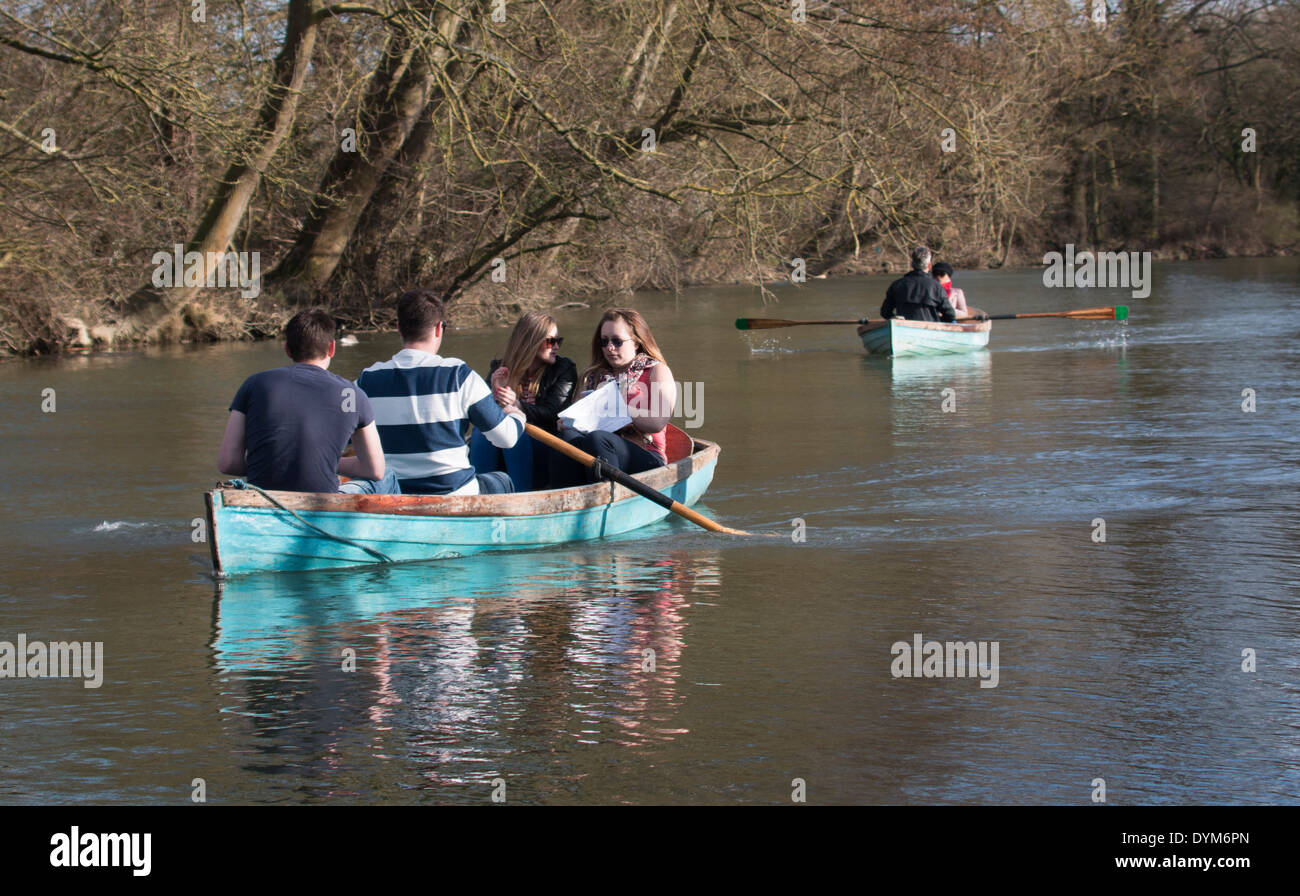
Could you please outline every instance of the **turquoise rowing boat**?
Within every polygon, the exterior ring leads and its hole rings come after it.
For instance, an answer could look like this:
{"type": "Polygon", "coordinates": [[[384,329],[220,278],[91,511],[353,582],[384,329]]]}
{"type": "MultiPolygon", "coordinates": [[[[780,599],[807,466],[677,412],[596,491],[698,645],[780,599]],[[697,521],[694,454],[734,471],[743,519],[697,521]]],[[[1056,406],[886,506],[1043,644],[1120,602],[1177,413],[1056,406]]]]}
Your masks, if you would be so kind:
{"type": "Polygon", "coordinates": [[[896,357],[962,354],[977,351],[987,346],[992,324],[988,320],[965,323],[946,323],[894,319],[887,321],[877,321],[858,327],[857,331],[868,353],[885,355],[891,354],[896,357]]]}
{"type": "MultiPolygon", "coordinates": [[[[489,551],[521,549],[618,535],[658,522],[669,510],[619,485],[605,482],[565,489],[500,495],[465,496],[369,495],[266,492],[224,482],[205,494],[209,540],[214,576],[223,577],[270,571],[299,571],[458,557],[489,551]]],[[[710,486],[720,449],[715,443],[694,440],[670,426],[667,465],[634,477],[685,506],[696,503],[710,486]]]]}

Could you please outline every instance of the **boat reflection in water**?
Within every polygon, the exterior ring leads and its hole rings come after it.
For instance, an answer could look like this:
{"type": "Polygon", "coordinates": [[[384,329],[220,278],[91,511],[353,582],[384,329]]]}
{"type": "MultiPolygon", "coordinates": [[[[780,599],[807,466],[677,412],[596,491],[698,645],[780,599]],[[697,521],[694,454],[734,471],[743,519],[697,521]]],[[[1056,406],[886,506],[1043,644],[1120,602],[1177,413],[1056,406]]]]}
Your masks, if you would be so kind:
{"type": "Polygon", "coordinates": [[[991,375],[993,359],[992,353],[986,351],[962,354],[916,357],[894,357],[885,362],[890,365],[893,387],[896,396],[900,390],[910,390],[920,386],[934,385],[957,382],[966,384],[987,383],[991,375]]]}
{"type": "Polygon", "coordinates": [[[631,746],[670,739],[685,732],[675,725],[687,614],[694,599],[711,600],[721,588],[716,555],[697,551],[656,553],[666,541],[628,539],[577,550],[516,553],[372,569],[254,577],[223,583],[216,600],[213,658],[228,713],[243,718],[259,751],[275,754],[275,762],[258,768],[273,773],[293,765],[291,777],[300,782],[304,766],[319,773],[328,796],[355,788],[375,763],[404,762],[423,782],[454,786],[423,797],[482,802],[486,784],[500,776],[557,775],[556,756],[581,743],[612,742],[631,746]]]}
{"type": "Polygon", "coordinates": [[[871,363],[889,365],[891,376],[891,412],[896,446],[906,447],[916,438],[927,438],[939,433],[947,433],[949,439],[958,430],[986,422],[992,385],[993,355],[987,351],[966,354],[924,357],[905,357],[871,361],[871,363]]]}

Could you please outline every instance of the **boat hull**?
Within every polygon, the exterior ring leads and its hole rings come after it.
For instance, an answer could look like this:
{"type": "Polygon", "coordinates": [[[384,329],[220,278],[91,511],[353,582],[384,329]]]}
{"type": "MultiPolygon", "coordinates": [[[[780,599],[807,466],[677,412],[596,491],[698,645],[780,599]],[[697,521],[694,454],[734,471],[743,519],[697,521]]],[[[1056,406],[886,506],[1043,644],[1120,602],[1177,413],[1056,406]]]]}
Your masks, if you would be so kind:
{"type": "MultiPolygon", "coordinates": [[[[209,538],[214,574],[221,577],[271,571],[300,571],[346,567],[386,562],[361,548],[335,539],[346,539],[384,555],[393,562],[420,561],[586,540],[622,534],[662,520],[670,511],[622,487],[608,482],[551,491],[460,497],[436,496],[323,494],[267,492],[288,510],[277,507],[256,491],[223,485],[206,493],[209,538]],[[313,530],[302,520],[336,537],[332,539],[313,530]]],[[[635,477],[686,506],[699,501],[711,482],[719,452],[717,444],[696,440],[691,454],[666,466],[635,477]]]]}
{"type": "Polygon", "coordinates": [[[967,353],[981,350],[987,346],[992,324],[990,320],[965,323],[948,323],[917,321],[889,320],[858,327],[858,333],[866,350],[873,354],[901,356],[929,356],[967,353]]]}

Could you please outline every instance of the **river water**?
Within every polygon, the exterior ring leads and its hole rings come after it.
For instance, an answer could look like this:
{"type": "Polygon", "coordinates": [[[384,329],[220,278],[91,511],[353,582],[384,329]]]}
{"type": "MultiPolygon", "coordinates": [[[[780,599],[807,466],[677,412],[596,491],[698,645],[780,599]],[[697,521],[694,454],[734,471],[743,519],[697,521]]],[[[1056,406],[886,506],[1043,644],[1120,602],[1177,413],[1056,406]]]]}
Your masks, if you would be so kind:
{"type": "MultiPolygon", "coordinates": [[[[1300,400],[1296,386],[1300,263],[1281,259],[1160,264],[1149,299],[1110,289],[1045,289],[1038,271],[961,273],[970,302],[995,314],[1128,303],[1129,323],[1058,320],[995,322],[988,352],[947,361],[867,358],[849,326],[736,332],[734,317],[853,318],[877,311],[888,277],[830,280],[776,290],[782,301],[764,306],[752,287],[637,296],[678,379],[692,384],[699,434],[724,449],[703,510],[730,525],[781,536],[749,539],[706,534],[677,519],[615,540],[475,558],[318,574],[263,575],[215,585],[195,534],[230,399],[244,376],[285,361],[277,344],[208,346],[0,364],[6,475],[1,481],[0,640],[103,642],[101,687],[66,679],[0,678],[0,803],[188,803],[199,787],[208,803],[762,803],[1090,803],[1103,787],[1108,803],[1300,803],[1300,400]],[[903,676],[897,643],[983,641],[988,663],[961,676],[903,676]]],[[[443,349],[485,371],[506,330],[451,331],[443,349]]],[[[349,377],[398,348],[396,337],[374,335],[338,352],[332,370],[349,377]]],[[[581,363],[596,311],[575,309],[560,315],[566,354],[581,363]]]]}

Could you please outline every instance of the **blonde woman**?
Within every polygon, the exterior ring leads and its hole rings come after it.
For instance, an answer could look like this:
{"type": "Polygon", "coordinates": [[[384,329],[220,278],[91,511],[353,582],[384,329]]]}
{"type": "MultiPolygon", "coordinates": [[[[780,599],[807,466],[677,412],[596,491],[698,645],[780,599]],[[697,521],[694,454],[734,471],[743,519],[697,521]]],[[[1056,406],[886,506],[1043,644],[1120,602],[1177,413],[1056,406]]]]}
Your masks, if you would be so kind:
{"type": "MultiPolygon", "coordinates": [[[[563,341],[554,318],[542,312],[528,312],[517,322],[502,357],[492,361],[489,381],[497,404],[504,410],[517,409],[523,413],[528,422],[553,433],[557,431],[557,415],[569,402],[577,377],[576,366],[572,360],[559,355],[558,351],[563,341]]],[[[512,449],[499,449],[475,431],[470,441],[470,460],[477,471],[506,470],[518,492],[544,488],[549,459],[547,449],[535,443],[525,433],[512,449]]]]}
{"type": "MultiPolygon", "coordinates": [[[[584,392],[595,389],[611,380],[617,381],[634,421],[618,433],[600,432],[583,433],[570,429],[561,429],[559,436],[584,451],[625,472],[634,474],[666,465],[666,427],[674,410],[675,387],[671,372],[645,320],[636,310],[612,309],[605,312],[596,329],[591,346],[591,365],[581,374],[580,389],[584,392]]],[[[552,487],[580,484],[590,479],[592,472],[568,458],[553,453],[551,464],[552,487]]]]}

